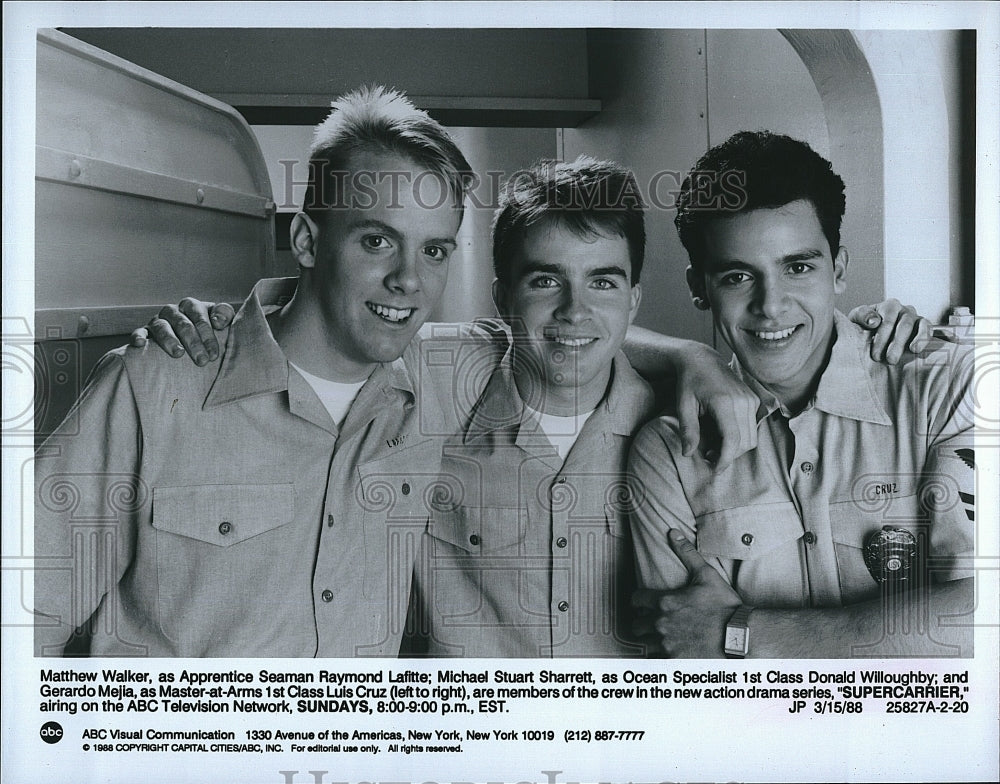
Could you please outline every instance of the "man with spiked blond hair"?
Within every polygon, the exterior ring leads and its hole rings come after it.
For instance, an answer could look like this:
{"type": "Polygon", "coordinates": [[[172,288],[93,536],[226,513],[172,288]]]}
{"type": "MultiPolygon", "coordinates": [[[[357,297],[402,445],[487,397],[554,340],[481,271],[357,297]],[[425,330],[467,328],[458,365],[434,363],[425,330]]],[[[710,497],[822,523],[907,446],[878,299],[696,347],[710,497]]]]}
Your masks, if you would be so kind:
{"type": "Polygon", "coordinates": [[[385,515],[355,492],[359,466],[375,475],[390,473],[404,447],[407,461],[435,463],[438,447],[423,447],[417,435],[413,375],[400,358],[442,294],[460,223],[468,163],[440,125],[396,92],[371,87],[338,99],[329,118],[317,130],[311,153],[313,176],[304,211],[294,217],[290,238],[301,271],[288,304],[267,317],[260,303],[275,293],[261,284],[248,297],[225,336],[222,362],[205,367],[175,362],[158,349],[123,347],[103,357],[77,404],[78,433],[64,424],[41,448],[36,463],[36,652],[41,655],[238,656],[305,656],[396,655],[401,631],[390,619],[405,616],[408,575],[397,597],[386,574],[385,515]],[[438,195],[443,185],[450,198],[421,198],[421,185],[438,195]]]}

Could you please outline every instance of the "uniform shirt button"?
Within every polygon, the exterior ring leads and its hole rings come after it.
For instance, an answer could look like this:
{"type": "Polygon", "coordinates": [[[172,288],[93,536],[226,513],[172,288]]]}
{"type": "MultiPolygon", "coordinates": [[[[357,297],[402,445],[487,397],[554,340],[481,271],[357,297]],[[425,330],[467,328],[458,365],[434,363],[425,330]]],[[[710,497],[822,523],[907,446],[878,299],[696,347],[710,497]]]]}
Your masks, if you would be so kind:
{"type": "Polygon", "coordinates": [[[817,537],[812,531],[805,532],[804,538],[805,542],[810,545],[815,544],[817,537]]]}
{"type": "Polygon", "coordinates": [[[323,601],[328,603],[332,601],[334,597],[333,591],[327,589],[321,592],[321,597],[323,601]]]}
{"type": "Polygon", "coordinates": [[[411,490],[409,483],[404,482],[401,487],[402,495],[409,495],[411,490]]]}
{"type": "Polygon", "coordinates": [[[812,473],[815,467],[813,463],[809,461],[803,461],[800,466],[802,472],[807,474],[812,473]]]}
{"type": "Polygon", "coordinates": [[[569,603],[566,601],[561,601],[558,605],[559,611],[563,612],[567,612],[569,608],[569,603]]]}
{"type": "Polygon", "coordinates": [[[333,515],[328,513],[327,518],[327,526],[331,528],[334,524],[334,519],[333,515]]]}
{"type": "Polygon", "coordinates": [[[218,527],[219,533],[224,536],[230,534],[233,528],[232,524],[229,522],[221,522],[218,527]]]}
{"type": "Polygon", "coordinates": [[[559,537],[556,541],[557,547],[561,548],[565,548],[568,543],[567,539],[564,537],[559,537]]]}
{"type": "Polygon", "coordinates": [[[472,534],[469,538],[470,544],[477,547],[480,543],[480,537],[476,534],[472,534]]]}
{"type": "Polygon", "coordinates": [[[742,543],[747,546],[751,545],[754,539],[753,535],[749,533],[744,533],[741,538],[742,543]]]}

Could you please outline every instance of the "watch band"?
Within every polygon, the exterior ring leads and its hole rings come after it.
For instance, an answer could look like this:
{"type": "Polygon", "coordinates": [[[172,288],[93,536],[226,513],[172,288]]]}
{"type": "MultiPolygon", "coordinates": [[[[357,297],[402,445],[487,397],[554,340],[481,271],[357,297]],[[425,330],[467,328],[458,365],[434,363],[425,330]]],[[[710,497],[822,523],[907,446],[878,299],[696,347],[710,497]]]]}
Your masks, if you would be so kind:
{"type": "Polygon", "coordinates": [[[747,605],[741,605],[730,618],[726,625],[724,643],[724,652],[728,658],[745,658],[749,652],[749,618],[754,608],[747,605]]]}

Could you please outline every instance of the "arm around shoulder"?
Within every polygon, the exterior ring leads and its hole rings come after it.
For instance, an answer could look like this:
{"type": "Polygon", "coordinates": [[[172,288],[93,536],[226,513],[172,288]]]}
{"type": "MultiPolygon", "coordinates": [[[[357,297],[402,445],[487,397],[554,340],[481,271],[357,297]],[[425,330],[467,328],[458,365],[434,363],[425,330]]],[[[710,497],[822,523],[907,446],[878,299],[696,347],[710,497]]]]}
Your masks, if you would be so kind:
{"type": "Polygon", "coordinates": [[[696,342],[667,336],[632,325],[629,329],[623,349],[634,368],[654,386],[660,399],[672,401],[671,409],[675,411],[679,422],[683,454],[689,455],[698,450],[713,461],[720,472],[745,452],[757,446],[756,415],[760,400],[732,372],[725,360],[709,346],[696,342]]]}

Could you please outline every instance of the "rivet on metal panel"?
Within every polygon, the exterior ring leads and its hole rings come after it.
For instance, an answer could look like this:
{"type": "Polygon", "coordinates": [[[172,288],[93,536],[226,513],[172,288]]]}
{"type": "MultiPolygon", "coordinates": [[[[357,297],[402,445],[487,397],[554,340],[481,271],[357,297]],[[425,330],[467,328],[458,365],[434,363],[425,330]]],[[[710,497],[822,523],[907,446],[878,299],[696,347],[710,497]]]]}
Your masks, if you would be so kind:
{"type": "Polygon", "coordinates": [[[204,189],[198,188],[196,192],[196,200],[198,204],[202,204],[205,198],[205,194],[204,189]]]}
{"type": "Polygon", "coordinates": [[[73,160],[71,161],[69,169],[69,173],[71,177],[79,177],[82,171],[82,168],[78,160],[73,160]]]}
{"type": "Polygon", "coordinates": [[[87,316],[81,315],[78,320],[78,335],[84,335],[88,331],[90,324],[89,320],[87,316]]]}

